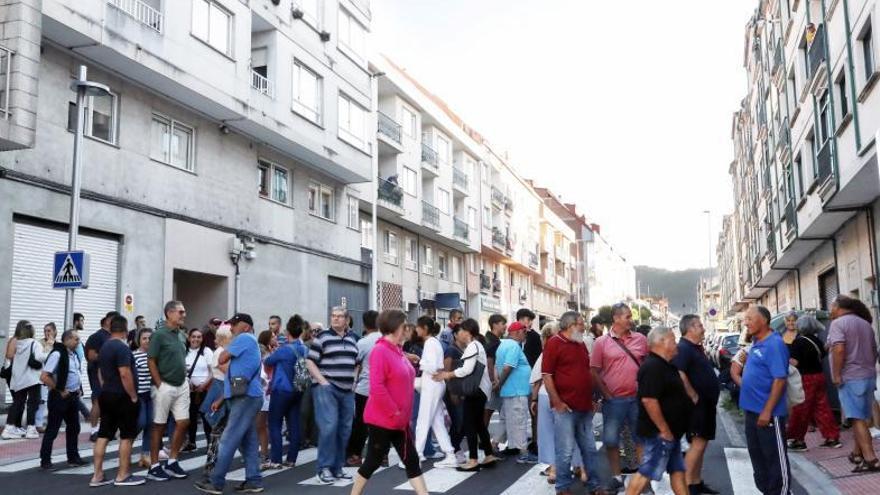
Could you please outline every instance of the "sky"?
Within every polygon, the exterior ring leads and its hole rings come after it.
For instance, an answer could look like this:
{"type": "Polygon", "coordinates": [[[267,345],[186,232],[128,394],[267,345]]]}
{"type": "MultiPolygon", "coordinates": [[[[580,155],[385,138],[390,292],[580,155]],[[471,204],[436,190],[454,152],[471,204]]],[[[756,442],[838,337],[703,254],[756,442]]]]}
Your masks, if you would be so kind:
{"type": "Polygon", "coordinates": [[[371,0],[373,49],[390,57],[441,99],[499,150],[508,150],[512,164],[522,175],[555,192],[566,202],[575,202],[590,221],[601,225],[601,232],[630,262],[675,270],[708,266],[711,246],[715,247],[723,215],[732,212],[732,185],[727,171],[733,156],[730,121],[746,91],[746,72],[742,65],[745,25],[757,5],[757,0],[640,0],[618,1],[569,0],[371,0]]]}

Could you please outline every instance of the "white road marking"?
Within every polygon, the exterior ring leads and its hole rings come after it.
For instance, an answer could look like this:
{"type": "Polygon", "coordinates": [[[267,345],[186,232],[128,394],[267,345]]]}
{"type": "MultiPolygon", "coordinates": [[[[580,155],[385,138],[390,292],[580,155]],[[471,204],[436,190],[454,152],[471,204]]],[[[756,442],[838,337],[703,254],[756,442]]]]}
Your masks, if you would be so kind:
{"type": "MultiPolygon", "coordinates": [[[[453,488],[476,473],[472,472],[461,472],[454,469],[444,468],[433,468],[423,473],[423,477],[430,492],[435,493],[444,493],[453,488]]],[[[411,486],[408,481],[395,487],[395,490],[402,490],[413,491],[411,486]]]]}
{"type": "MultiPolygon", "coordinates": [[[[555,495],[555,487],[547,482],[547,477],[540,476],[541,471],[545,469],[546,465],[538,464],[527,471],[518,479],[504,491],[499,495],[521,495],[525,494],[534,495],[555,495]]],[[[428,488],[433,490],[433,487],[428,488]]]]}
{"type": "Polygon", "coordinates": [[[724,451],[728,468],[728,472],[735,495],[762,495],[754,483],[754,473],[749,455],[747,449],[743,448],[725,448],[724,451]]]}
{"type": "MultiPolygon", "coordinates": [[[[390,468],[395,468],[400,460],[396,453],[396,451],[392,448],[389,452],[388,456],[389,460],[389,467],[380,466],[373,474],[374,475],[390,468]]],[[[316,476],[312,476],[298,483],[301,485],[324,485],[318,481],[316,476]]],[[[354,480],[339,480],[328,486],[345,487],[352,485],[354,480]]],[[[343,467],[344,472],[354,477],[358,469],[357,467],[343,467]]]]}

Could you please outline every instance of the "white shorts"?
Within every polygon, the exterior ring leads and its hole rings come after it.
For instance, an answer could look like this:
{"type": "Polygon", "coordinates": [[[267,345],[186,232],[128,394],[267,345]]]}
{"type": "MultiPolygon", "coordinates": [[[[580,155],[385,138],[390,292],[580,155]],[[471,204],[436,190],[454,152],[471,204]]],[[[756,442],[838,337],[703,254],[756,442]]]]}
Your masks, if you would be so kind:
{"type": "Polygon", "coordinates": [[[169,413],[173,414],[176,422],[189,419],[190,393],[190,386],[187,379],[179,386],[174,386],[167,383],[163,382],[157,387],[152,388],[154,411],[154,424],[164,424],[168,422],[169,413]]]}

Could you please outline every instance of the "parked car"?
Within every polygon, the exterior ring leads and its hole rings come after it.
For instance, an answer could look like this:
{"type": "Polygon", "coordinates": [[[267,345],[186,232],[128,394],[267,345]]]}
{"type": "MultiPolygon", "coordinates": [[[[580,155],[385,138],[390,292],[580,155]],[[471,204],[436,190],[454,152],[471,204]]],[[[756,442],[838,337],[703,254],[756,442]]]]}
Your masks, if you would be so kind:
{"type": "Polygon", "coordinates": [[[739,349],[739,341],[740,335],[736,333],[732,333],[724,336],[716,353],[717,359],[717,367],[722,371],[729,368],[733,357],[739,349]]]}

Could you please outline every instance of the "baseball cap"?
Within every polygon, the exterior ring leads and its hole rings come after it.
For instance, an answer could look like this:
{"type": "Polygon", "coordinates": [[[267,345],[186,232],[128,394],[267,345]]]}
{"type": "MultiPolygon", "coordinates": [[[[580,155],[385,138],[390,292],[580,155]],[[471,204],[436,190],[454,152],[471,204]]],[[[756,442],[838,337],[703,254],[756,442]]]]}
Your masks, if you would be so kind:
{"type": "Polygon", "coordinates": [[[236,323],[241,322],[247,323],[249,326],[253,327],[254,325],[253,321],[250,315],[245,313],[237,313],[231,317],[229,321],[229,324],[234,326],[236,323]]]}
{"type": "Polygon", "coordinates": [[[524,331],[527,330],[527,326],[526,328],[521,322],[515,321],[508,326],[508,332],[524,331]]]}

